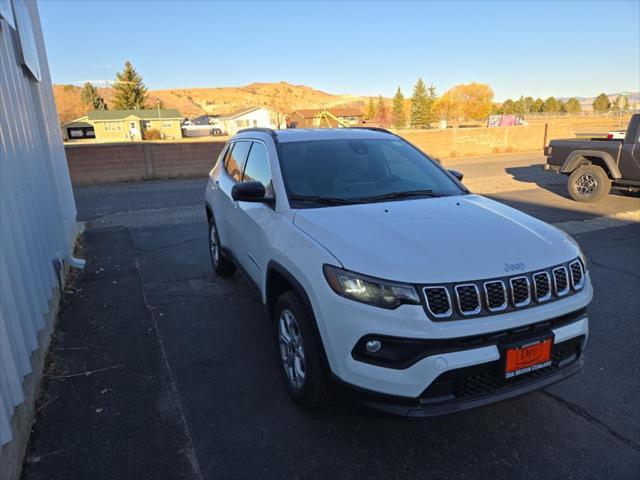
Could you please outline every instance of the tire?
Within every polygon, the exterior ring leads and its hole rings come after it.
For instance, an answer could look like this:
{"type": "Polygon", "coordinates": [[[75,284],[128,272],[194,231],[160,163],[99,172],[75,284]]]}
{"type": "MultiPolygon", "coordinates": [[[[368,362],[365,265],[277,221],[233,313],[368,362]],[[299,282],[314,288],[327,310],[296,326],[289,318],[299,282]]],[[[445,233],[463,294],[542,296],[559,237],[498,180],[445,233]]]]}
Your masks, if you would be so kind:
{"type": "Polygon", "coordinates": [[[289,290],[282,294],[276,304],[273,315],[276,342],[278,357],[284,382],[290,397],[295,403],[304,408],[316,408],[326,405],[329,399],[327,373],[322,361],[320,345],[321,340],[316,332],[313,318],[301,299],[294,291],[289,290]]]}
{"type": "Polygon", "coordinates": [[[209,250],[210,258],[214,272],[220,276],[229,276],[235,272],[236,268],[232,261],[226,257],[220,248],[220,244],[214,219],[212,217],[209,221],[209,250]]]}
{"type": "Polygon", "coordinates": [[[568,181],[568,190],[571,197],[578,202],[591,203],[600,200],[610,192],[611,186],[611,181],[604,169],[597,165],[588,164],[579,167],[570,174],[568,181]]]}

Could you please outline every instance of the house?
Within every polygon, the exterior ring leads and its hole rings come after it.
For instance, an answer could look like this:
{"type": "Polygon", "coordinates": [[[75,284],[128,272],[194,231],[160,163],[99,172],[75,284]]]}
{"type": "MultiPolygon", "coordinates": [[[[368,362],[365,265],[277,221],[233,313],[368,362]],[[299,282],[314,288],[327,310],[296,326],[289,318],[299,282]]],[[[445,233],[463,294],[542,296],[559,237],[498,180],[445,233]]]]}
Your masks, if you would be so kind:
{"type": "Polygon", "coordinates": [[[212,124],[216,127],[219,123],[221,130],[231,136],[241,129],[253,127],[270,128],[286,128],[286,125],[277,125],[274,113],[266,108],[257,106],[258,107],[246,108],[220,117],[212,124]]]}
{"type": "Polygon", "coordinates": [[[76,209],[65,153],[58,121],[38,10],[38,3],[30,1],[0,1],[0,147],[0,444],[0,479],[17,480],[20,476],[34,416],[47,351],[70,266],[81,266],[82,262],[72,256],[77,236],[76,209]]]}
{"type": "Polygon", "coordinates": [[[180,139],[182,135],[181,125],[182,117],[177,109],[149,109],[147,110],[95,110],[62,126],[64,139],[68,141],[87,139],[93,139],[98,142],[108,142],[139,141],[145,139],[145,133],[154,129],[163,139],[180,139]]]}
{"type": "Polygon", "coordinates": [[[289,128],[334,128],[342,126],[358,126],[363,124],[363,112],[357,108],[332,108],[328,109],[303,109],[294,111],[288,117],[287,121],[289,128]],[[336,121],[336,117],[340,122],[336,121]],[[328,115],[323,112],[328,112],[328,115]]]}
{"type": "Polygon", "coordinates": [[[192,137],[216,135],[222,135],[223,131],[219,121],[219,116],[207,115],[202,115],[191,119],[185,119],[181,125],[183,137],[192,137]]]}

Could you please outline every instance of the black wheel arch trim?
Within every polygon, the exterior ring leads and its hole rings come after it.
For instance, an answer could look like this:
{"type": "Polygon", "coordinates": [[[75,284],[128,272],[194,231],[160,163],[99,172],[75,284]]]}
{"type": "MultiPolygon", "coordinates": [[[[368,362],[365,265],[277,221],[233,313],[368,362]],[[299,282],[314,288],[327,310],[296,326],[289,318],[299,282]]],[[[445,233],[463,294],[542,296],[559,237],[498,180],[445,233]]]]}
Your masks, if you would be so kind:
{"type": "MultiPolygon", "coordinates": [[[[298,279],[285,267],[275,260],[271,260],[267,265],[266,274],[268,280],[270,272],[274,271],[283,277],[292,286],[294,291],[300,296],[311,317],[313,327],[315,331],[317,339],[319,343],[319,348],[321,355],[321,359],[327,373],[331,372],[331,370],[326,353],[323,340],[319,330],[314,310],[308,295],[306,291],[298,279]]],[[[270,319],[272,318],[273,309],[275,308],[275,302],[271,304],[270,299],[268,282],[265,282],[265,307],[270,319]]]]}
{"type": "Polygon", "coordinates": [[[606,166],[609,174],[614,180],[622,177],[621,173],[615,160],[609,153],[592,150],[576,150],[570,154],[563,164],[560,170],[561,173],[570,173],[580,165],[581,159],[588,157],[596,157],[602,160],[606,166]]]}

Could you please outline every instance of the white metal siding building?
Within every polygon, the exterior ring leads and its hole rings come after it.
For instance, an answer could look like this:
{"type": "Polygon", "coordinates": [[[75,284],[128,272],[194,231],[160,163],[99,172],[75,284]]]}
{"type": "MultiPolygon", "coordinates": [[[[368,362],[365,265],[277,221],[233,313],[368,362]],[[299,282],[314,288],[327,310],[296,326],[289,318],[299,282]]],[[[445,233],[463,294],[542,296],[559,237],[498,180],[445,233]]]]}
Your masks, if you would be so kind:
{"type": "Polygon", "coordinates": [[[0,478],[11,478],[5,453],[13,441],[25,435],[12,419],[17,407],[34,401],[34,393],[25,390],[25,378],[33,372],[39,380],[42,368],[42,353],[35,362],[34,352],[47,348],[48,340],[43,333],[50,331],[56,313],[66,265],[73,261],[72,252],[76,235],[76,209],[58,121],[37,6],[34,1],[0,0],[0,478]]]}

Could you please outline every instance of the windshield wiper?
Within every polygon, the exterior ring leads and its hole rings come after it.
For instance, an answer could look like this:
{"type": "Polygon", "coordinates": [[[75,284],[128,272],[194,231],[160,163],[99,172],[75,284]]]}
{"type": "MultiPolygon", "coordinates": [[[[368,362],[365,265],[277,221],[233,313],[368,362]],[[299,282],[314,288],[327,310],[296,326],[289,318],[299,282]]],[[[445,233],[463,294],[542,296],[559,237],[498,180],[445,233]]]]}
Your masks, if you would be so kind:
{"type": "Polygon", "coordinates": [[[359,202],[356,200],[352,200],[340,198],[332,197],[326,197],[310,195],[290,195],[288,200],[299,201],[307,201],[314,202],[322,204],[335,205],[350,205],[359,202]]]}
{"type": "Polygon", "coordinates": [[[367,201],[377,201],[393,199],[397,199],[423,196],[436,197],[443,196],[436,193],[430,189],[422,189],[420,190],[402,191],[390,193],[367,197],[363,197],[356,199],[360,202],[367,201]]]}

